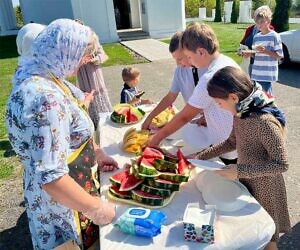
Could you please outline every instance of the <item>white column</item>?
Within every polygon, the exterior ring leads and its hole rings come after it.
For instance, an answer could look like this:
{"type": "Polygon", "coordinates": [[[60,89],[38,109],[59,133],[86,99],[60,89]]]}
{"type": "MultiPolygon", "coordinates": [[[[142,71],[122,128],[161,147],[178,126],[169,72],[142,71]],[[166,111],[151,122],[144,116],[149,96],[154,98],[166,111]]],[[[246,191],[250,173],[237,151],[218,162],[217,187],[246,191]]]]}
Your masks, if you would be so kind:
{"type": "Polygon", "coordinates": [[[17,29],[17,25],[16,18],[14,11],[13,5],[11,0],[1,0],[0,3],[0,20],[1,32],[4,32],[10,30],[17,29]]]}
{"type": "Polygon", "coordinates": [[[200,9],[199,7],[199,19],[202,20],[206,20],[206,8],[205,7],[201,7],[200,9]]]}
{"type": "Polygon", "coordinates": [[[232,1],[230,2],[225,2],[224,5],[224,14],[225,22],[228,23],[230,22],[232,9],[233,2],[232,1]]]}

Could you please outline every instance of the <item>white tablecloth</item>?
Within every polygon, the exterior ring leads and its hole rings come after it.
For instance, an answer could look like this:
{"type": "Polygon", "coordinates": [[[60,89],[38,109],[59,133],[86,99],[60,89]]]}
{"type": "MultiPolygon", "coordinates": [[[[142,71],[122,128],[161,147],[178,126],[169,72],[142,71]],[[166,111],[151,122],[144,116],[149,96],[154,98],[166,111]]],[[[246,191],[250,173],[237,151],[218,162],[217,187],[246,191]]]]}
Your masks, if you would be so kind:
{"type": "MultiPolygon", "coordinates": [[[[198,202],[203,209],[205,204],[201,194],[196,187],[194,178],[187,183],[183,184],[169,205],[159,210],[167,214],[167,219],[162,227],[162,233],[152,239],[129,235],[122,233],[111,224],[101,227],[100,232],[100,236],[101,250],[111,250],[156,249],[231,249],[250,249],[248,250],[260,249],[268,243],[275,231],[275,225],[272,219],[253,197],[248,205],[239,211],[231,212],[217,212],[216,222],[214,226],[215,230],[215,244],[209,245],[207,244],[185,241],[183,235],[183,225],[182,220],[187,203],[193,203],[198,202]]],[[[121,167],[126,163],[130,163],[130,158],[134,156],[124,153],[121,149],[121,143],[124,133],[130,126],[114,124],[108,118],[108,114],[101,114],[100,123],[100,144],[104,151],[116,159],[121,167]]],[[[109,187],[109,177],[113,174],[109,172],[101,174],[102,198],[106,198],[106,194],[109,187]]],[[[122,203],[116,203],[117,207],[116,214],[116,219],[130,206],[122,203]]],[[[136,124],[135,126],[139,128],[141,124],[136,124]]]]}

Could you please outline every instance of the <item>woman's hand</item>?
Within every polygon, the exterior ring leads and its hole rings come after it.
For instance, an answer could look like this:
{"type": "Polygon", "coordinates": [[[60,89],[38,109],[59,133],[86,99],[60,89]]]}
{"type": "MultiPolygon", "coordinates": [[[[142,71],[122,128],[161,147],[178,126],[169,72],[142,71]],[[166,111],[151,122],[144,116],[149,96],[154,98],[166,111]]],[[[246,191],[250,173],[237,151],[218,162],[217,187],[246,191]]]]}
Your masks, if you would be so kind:
{"type": "Polygon", "coordinates": [[[104,172],[111,171],[115,169],[118,169],[118,163],[111,157],[105,154],[99,156],[97,160],[98,164],[98,169],[104,172]]]}
{"type": "Polygon", "coordinates": [[[237,174],[237,165],[235,164],[231,164],[226,166],[221,170],[216,170],[215,172],[220,175],[226,178],[231,180],[235,180],[238,179],[237,174]]]}
{"type": "Polygon", "coordinates": [[[96,204],[91,207],[88,211],[83,212],[83,214],[93,221],[94,224],[99,225],[103,225],[111,223],[113,219],[115,216],[115,206],[112,204],[108,202],[104,201],[97,197],[95,197],[96,203],[95,201],[96,204]]]}
{"type": "Polygon", "coordinates": [[[84,106],[87,108],[89,108],[90,103],[93,101],[94,97],[95,90],[92,90],[90,93],[86,92],[84,93],[85,97],[85,98],[83,102],[84,106]]]}

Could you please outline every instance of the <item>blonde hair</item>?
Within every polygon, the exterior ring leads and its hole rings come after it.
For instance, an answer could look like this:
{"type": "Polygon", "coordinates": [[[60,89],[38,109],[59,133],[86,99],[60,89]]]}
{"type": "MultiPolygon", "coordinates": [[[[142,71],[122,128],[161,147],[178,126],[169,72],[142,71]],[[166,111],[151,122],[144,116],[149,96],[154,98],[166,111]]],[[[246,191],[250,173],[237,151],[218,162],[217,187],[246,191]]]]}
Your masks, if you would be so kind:
{"type": "Polygon", "coordinates": [[[258,19],[265,19],[269,21],[269,23],[272,19],[272,12],[269,6],[265,5],[263,6],[262,6],[256,9],[254,13],[254,19],[255,23],[258,19]]]}
{"type": "Polygon", "coordinates": [[[215,52],[219,50],[219,43],[215,34],[211,27],[203,23],[199,23],[195,22],[190,24],[184,32],[181,40],[183,48],[194,52],[200,47],[206,49],[210,55],[214,54],[215,52]]]}
{"type": "Polygon", "coordinates": [[[100,45],[99,43],[99,39],[95,32],[91,30],[91,32],[89,42],[86,49],[85,50],[83,57],[84,56],[89,56],[94,57],[92,56],[96,55],[100,45]]]}
{"type": "Polygon", "coordinates": [[[125,83],[126,81],[126,83],[136,79],[140,74],[140,73],[139,69],[132,67],[125,67],[127,68],[123,68],[122,73],[122,78],[125,83]]]}

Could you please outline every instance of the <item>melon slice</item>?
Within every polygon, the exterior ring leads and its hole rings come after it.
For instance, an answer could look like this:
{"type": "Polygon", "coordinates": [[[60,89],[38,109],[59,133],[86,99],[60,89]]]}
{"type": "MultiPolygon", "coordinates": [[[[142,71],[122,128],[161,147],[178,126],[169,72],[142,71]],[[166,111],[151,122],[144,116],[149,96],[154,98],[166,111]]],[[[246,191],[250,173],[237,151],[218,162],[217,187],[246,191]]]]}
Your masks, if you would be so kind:
{"type": "Polygon", "coordinates": [[[154,195],[158,195],[165,198],[170,196],[172,192],[171,190],[167,189],[163,189],[157,188],[143,184],[142,183],[141,191],[154,195]]]}
{"type": "Polygon", "coordinates": [[[163,205],[163,199],[162,197],[158,195],[154,195],[147,193],[144,192],[140,190],[132,190],[132,199],[140,203],[155,206],[159,206],[163,205]]]}
{"type": "Polygon", "coordinates": [[[131,199],[131,191],[120,191],[118,187],[114,186],[112,186],[109,188],[109,192],[114,196],[118,198],[125,199],[131,199]]]}
{"type": "Polygon", "coordinates": [[[180,183],[168,180],[160,179],[155,179],[149,178],[148,180],[148,184],[151,186],[163,189],[169,189],[173,191],[178,191],[180,186],[180,183]]]}

